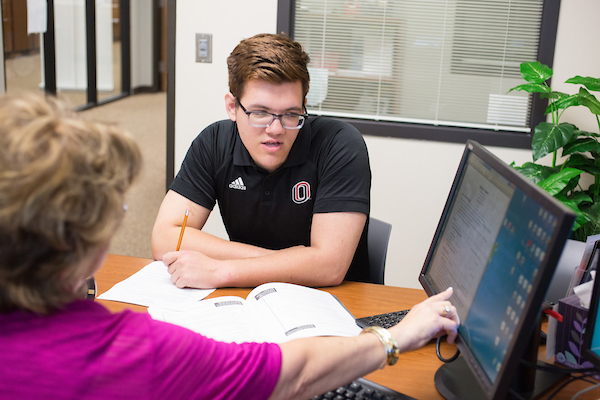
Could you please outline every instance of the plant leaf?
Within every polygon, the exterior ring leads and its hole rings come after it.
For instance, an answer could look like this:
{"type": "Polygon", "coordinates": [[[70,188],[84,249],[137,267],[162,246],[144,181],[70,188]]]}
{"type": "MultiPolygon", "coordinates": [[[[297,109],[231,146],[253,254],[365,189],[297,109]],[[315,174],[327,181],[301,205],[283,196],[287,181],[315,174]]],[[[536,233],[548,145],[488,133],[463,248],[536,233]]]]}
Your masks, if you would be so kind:
{"type": "Polygon", "coordinates": [[[600,137],[600,134],[593,132],[591,132],[578,130],[574,134],[578,137],[596,137],[596,138],[600,137]]]}
{"type": "Polygon", "coordinates": [[[589,90],[596,91],[600,91],[600,79],[591,77],[582,77],[578,75],[574,77],[567,80],[566,83],[579,84],[583,85],[589,90]]]}
{"type": "Polygon", "coordinates": [[[557,150],[562,147],[570,141],[575,130],[574,124],[554,124],[546,122],[540,122],[534,129],[534,134],[532,140],[532,151],[533,161],[536,161],[542,157],[557,150]]]}
{"type": "Polygon", "coordinates": [[[547,86],[543,84],[531,83],[527,84],[523,84],[512,88],[506,93],[510,93],[512,91],[523,91],[531,93],[550,93],[551,89],[547,86]]]}
{"type": "Polygon", "coordinates": [[[583,202],[587,202],[592,203],[593,201],[591,197],[587,194],[586,193],[581,191],[577,191],[567,198],[568,200],[573,202],[578,206],[583,202]]]}
{"type": "Polygon", "coordinates": [[[563,166],[563,168],[570,167],[574,167],[592,175],[600,175],[600,167],[595,165],[595,159],[598,159],[600,163],[600,154],[593,151],[591,152],[594,156],[594,158],[591,158],[586,155],[582,153],[578,153],[570,155],[570,156],[563,166]]]}
{"type": "MultiPolygon", "coordinates": [[[[570,156],[567,160],[564,165],[564,167],[577,167],[590,165],[594,165],[594,159],[590,158],[583,154],[579,153],[575,153],[570,156]]],[[[564,154],[564,149],[563,151],[563,156],[564,154]]]]}
{"type": "Polygon", "coordinates": [[[568,108],[572,106],[577,106],[581,105],[581,98],[578,94],[574,94],[566,97],[562,97],[553,102],[551,102],[545,110],[545,114],[551,113],[559,109],[564,109],[568,108]]]}
{"type": "Polygon", "coordinates": [[[600,202],[595,202],[588,206],[582,206],[581,209],[584,213],[588,221],[585,225],[586,230],[589,234],[585,237],[600,233],[600,202]]]}
{"type": "MultiPolygon", "coordinates": [[[[592,164],[588,165],[584,165],[578,166],[576,168],[581,170],[592,175],[600,175],[600,167],[598,167],[592,164]]],[[[571,156],[572,157],[576,155],[571,156]]]]}
{"type": "Polygon", "coordinates": [[[559,172],[538,183],[540,187],[553,196],[561,192],[567,185],[571,179],[580,175],[583,171],[573,168],[565,168],[559,172]]]}
{"type": "Polygon", "coordinates": [[[555,197],[576,214],[576,219],[573,225],[573,230],[577,230],[584,224],[588,223],[590,220],[587,214],[581,210],[576,202],[572,200],[568,199],[562,194],[555,195],[555,197]]]}
{"type": "Polygon", "coordinates": [[[597,115],[600,114],[600,103],[595,96],[590,93],[584,88],[580,88],[578,95],[579,97],[579,101],[580,105],[586,106],[592,113],[597,115]]]}
{"type": "Polygon", "coordinates": [[[560,99],[561,98],[570,96],[570,95],[563,92],[553,91],[548,91],[550,92],[540,93],[540,98],[560,99]]]}
{"type": "Polygon", "coordinates": [[[576,189],[579,184],[580,179],[581,175],[578,176],[570,180],[567,184],[561,191],[559,194],[555,195],[555,197],[559,195],[560,194],[564,196],[569,196],[576,189]]]}
{"type": "Polygon", "coordinates": [[[525,62],[520,64],[520,71],[522,76],[527,82],[534,83],[543,83],[551,77],[553,73],[552,69],[538,61],[531,62],[525,62]]]}
{"type": "Polygon", "coordinates": [[[578,139],[570,142],[564,145],[562,153],[563,156],[569,155],[577,153],[593,152],[597,152],[599,146],[598,142],[595,138],[587,137],[582,139],[578,139]]]}
{"type": "Polygon", "coordinates": [[[558,171],[558,169],[547,166],[537,164],[530,162],[526,162],[521,167],[515,166],[514,168],[530,180],[536,184],[546,179],[554,173],[558,171]]]}

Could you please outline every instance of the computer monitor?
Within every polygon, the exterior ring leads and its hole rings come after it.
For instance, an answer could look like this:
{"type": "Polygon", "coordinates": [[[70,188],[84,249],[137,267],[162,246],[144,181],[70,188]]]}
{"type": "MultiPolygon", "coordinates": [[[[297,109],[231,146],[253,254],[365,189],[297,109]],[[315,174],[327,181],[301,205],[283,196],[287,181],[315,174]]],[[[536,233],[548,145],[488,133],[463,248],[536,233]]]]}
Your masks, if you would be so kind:
{"type": "MultiPolygon", "coordinates": [[[[583,339],[583,343],[582,354],[584,358],[593,364],[593,366],[600,368],[600,303],[600,277],[597,272],[598,262],[600,254],[600,240],[594,244],[594,248],[588,266],[589,276],[593,270],[595,275],[594,280],[593,287],[583,339]]],[[[586,282],[586,277],[582,280],[586,282]]],[[[581,365],[585,367],[590,365],[581,365]]],[[[592,279],[590,275],[588,279],[592,279]]]]}
{"type": "Polygon", "coordinates": [[[600,240],[593,242],[592,249],[584,269],[581,275],[581,279],[575,285],[579,285],[587,282],[593,279],[593,274],[595,274],[598,268],[598,263],[600,259],[600,240]]]}
{"type": "MultiPolygon", "coordinates": [[[[469,140],[466,146],[439,224],[418,280],[429,295],[436,294],[451,286],[455,289],[451,301],[456,307],[461,321],[458,331],[457,345],[462,355],[457,360],[443,365],[436,373],[435,382],[438,391],[446,398],[500,399],[509,396],[509,386],[525,398],[533,398],[529,392],[534,381],[539,386],[544,380],[537,377],[535,369],[515,373],[528,346],[537,361],[537,347],[529,342],[540,335],[532,335],[541,320],[542,302],[575,217],[571,211],[477,143],[469,140]]],[[[551,386],[557,377],[551,374],[543,385],[551,386]]]]}

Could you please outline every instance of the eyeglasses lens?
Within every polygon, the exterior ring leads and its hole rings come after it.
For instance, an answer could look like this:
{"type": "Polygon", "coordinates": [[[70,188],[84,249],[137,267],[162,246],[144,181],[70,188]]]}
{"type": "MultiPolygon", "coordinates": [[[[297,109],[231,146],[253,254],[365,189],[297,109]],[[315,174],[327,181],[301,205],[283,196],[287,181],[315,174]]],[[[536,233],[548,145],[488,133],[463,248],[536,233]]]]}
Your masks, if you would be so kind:
{"type": "Polygon", "coordinates": [[[275,116],[271,114],[267,113],[250,113],[248,115],[250,124],[256,127],[269,127],[276,118],[279,119],[282,125],[286,129],[298,129],[302,127],[304,122],[304,116],[298,115],[291,115],[275,116]]]}

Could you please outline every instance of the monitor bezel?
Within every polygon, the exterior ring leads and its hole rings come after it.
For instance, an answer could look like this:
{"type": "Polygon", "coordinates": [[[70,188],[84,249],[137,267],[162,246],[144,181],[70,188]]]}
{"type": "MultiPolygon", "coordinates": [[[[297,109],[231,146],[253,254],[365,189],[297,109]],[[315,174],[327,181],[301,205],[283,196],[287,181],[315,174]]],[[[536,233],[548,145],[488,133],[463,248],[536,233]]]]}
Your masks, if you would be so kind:
{"type": "Polygon", "coordinates": [[[527,195],[535,199],[542,206],[551,212],[557,219],[557,233],[552,239],[548,246],[549,251],[545,259],[540,265],[540,270],[533,285],[531,298],[523,309],[522,316],[517,325],[514,337],[509,344],[506,357],[499,372],[495,382],[491,382],[462,337],[459,332],[456,342],[461,353],[485,395],[489,399],[499,399],[505,397],[512,382],[516,368],[523,354],[536,325],[544,298],[565,243],[570,234],[575,214],[565,206],[479,144],[473,141],[468,141],[466,145],[453,183],[421,272],[419,276],[419,281],[429,296],[438,293],[427,278],[427,272],[435,250],[448,218],[454,197],[457,193],[462,176],[470,154],[474,154],[527,195]]]}

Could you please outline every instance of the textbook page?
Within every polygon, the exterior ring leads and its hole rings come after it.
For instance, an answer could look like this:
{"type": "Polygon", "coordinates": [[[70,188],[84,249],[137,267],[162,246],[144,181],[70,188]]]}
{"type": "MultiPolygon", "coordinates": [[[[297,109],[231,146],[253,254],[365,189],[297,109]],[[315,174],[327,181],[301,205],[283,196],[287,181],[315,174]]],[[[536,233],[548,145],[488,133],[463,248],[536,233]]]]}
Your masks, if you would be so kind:
{"type": "Polygon", "coordinates": [[[284,283],[269,283],[256,288],[247,296],[247,302],[258,310],[258,314],[270,317],[264,320],[264,328],[278,333],[278,343],[298,338],[317,336],[354,336],[360,333],[361,328],[356,325],[355,319],[337,298],[327,292],[299,285],[284,283]]]}
{"type": "Polygon", "coordinates": [[[272,341],[268,339],[268,331],[262,331],[260,324],[256,324],[256,317],[252,308],[246,305],[246,300],[240,297],[230,296],[223,296],[198,302],[184,310],[177,311],[173,310],[167,310],[155,307],[149,307],[148,312],[153,319],[167,322],[184,327],[210,338],[225,342],[234,342],[238,343],[272,341]]]}
{"type": "Polygon", "coordinates": [[[280,343],[298,338],[317,336],[354,336],[360,334],[361,328],[356,325],[354,316],[332,295],[317,289],[286,283],[268,283],[255,288],[248,296],[246,300],[238,297],[227,296],[203,300],[181,311],[167,310],[151,307],[148,311],[153,318],[182,326],[217,340],[228,342],[273,342],[280,343]]]}

